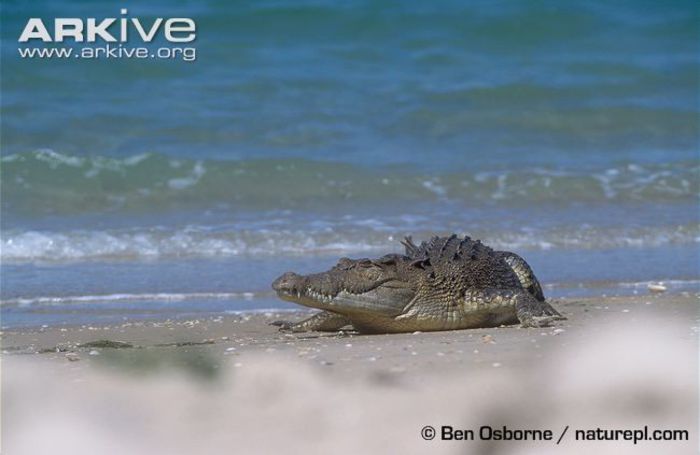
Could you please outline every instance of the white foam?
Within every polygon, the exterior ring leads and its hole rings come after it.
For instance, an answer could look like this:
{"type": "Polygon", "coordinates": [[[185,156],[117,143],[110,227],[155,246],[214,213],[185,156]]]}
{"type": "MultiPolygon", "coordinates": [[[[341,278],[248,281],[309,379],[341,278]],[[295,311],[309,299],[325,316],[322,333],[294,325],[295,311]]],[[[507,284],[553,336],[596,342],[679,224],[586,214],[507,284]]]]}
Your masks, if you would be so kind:
{"type": "Polygon", "coordinates": [[[134,166],[147,159],[152,156],[150,153],[143,153],[145,154],[140,154],[125,158],[123,161],[124,164],[128,166],[134,166]]]}
{"type": "Polygon", "coordinates": [[[345,236],[328,229],[314,232],[281,230],[276,231],[264,229],[256,230],[214,231],[210,228],[189,226],[182,229],[169,230],[152,228],[121,231],[80,231],[58,232],[36,231],[3,233],[1,257],[4,262],[48,261],[69,261],[152,258],[165,257],[220,257],[224,256],[323,253],[368,250],[375,249],[386,245],[386,234],[374,233],[369,241],[359,233],[345,236]]]}
{"type": "MultiPolygon", "coordinates": [[[[180,228],[140,228],[102,231],[84,230],[56,232],[48,231],[3,232],[1,257],[6,263],[19,262],[44,262],[142,259],[184,257],[225,257],[245,255],[302,254],[324,254],[381,250],[398,252],[401,248],[395,240],[410,232],[417,239],[426,239],[435,233],[435,229],[423,232],[414,230],[408,231],[386,223],[378,223],[373,220],[349,220],[340,224],[320,225],[286,229],[272,225],[262,228],[231,226],[224,229],[193,225],[180,228]]],[[[700,244],[699,226],[695,225],[630,228],[579,226],[511,231],[478,229],[457,233],[479,238],[495,249],[528,250],[621,248],[628,247],[654,247],[670,244],[700,244]]]]}
{"type": "MultiPolygon", "coordinates": [[[[687,279],[683,280],[679,279],[661,279],[653,281],[656,283],[663,283],[664,286],[671,288],[684,288],[700,286],[700,279],[687,279]]],[[[628,288],[646,288],[652,282],[647,280],[645,281],[627,282],[623,282],[617,283],[618,286],[628,288]]]]}
{"type": "Polygon", "coordinates": [[[38,161],[43,161],[48,163],[50,167],[55,168],[59,165],[65,165],[73,167],[81,167],[85,162],[85,158],[74,156],[70,156],[55,152],[50,149],[42,149],[36,152],[35,156],[38,161]]]}
{"type": "Polygon", "coordinates": [[[172,189],[181,190],[196,185],[206,173],[206,169],[201,161],[197,161],[191,172],[189,176],[181,178],[173,178],[168,181],[168,187],[172,189]]]}
{"type": "Polygon", "coordinates": [[[73,303],[94,303],[124,301],[149,301],[170,302],[196,300],[233,300],[240,299],[251,300],[262,297],[270,297],[275,294],[271,292],[207,292],[185,293],[142,293],[136,294],[126,293],[99,295],[65,296],[44,296],[28,298],[20,298],[0,300],[0,305],[5,306],[18,306],[23,307],[35,305],[63,305],[73,303]]]}
{"type": "Polygon", "coordinates": [[[443,197],[448,193],[444,186],[440,185],[436,180],[427,180],[422,182],[422,186],[429,191],[437,195],[438,196],[443,197]]]}

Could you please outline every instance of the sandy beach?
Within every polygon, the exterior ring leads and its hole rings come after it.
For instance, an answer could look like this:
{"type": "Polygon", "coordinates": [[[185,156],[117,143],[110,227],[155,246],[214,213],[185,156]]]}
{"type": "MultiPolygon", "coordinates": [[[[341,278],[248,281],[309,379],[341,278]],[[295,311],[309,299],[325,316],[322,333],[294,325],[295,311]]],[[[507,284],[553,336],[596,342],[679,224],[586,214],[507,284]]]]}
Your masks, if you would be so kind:
{"type": "MultiPolygon", "coordinates": [[[[530,369],[535,362],[550,355],[553,350],[566,347],[575,335],[577,342],[597,340],[600,331],[614,323],[621,330],[636,326],[643,317],[665,317],[688,326],[687,341],[696,341],[692,334],[698,330],[698,297],[648,295],[640,297],[625,297],[594,299],[555,299],[554,304],[568,319],[542,329],[521,329],[516,326],[453,331],[376,335],[363,335],[351,331],[336,333],[317,332],[292,334],[280,333],[270,322],[281,319],[299,320],[309,316],[314,311],[251,313],[233,316],[179,321],[134,322],[117,325],[90,325],[12,330],[2,333],[4,355],[25,359],[22,354],[37,354],[32,360],[49,360],[48,364],[62,365],[69,361],[82,361],[81,370],[93,366],[110,366],[111,360],[139,363],[139,358],[164,358],[175,355],[208,357],[214,369],[224,368],[243,357],[273,354],[312,366],[320,366],[330,373],[406,373],[407,379],[414,381],[432,374],[462,373],[466,367],[470,370],[505,366],[509,368],[530,369]],[[103,341],[117,342],[113,348],[100,346],[103,341]]],[[[166,365],[151,365],[150,360],[142,366],[148,368],[166,365]]],[[[655,327],[646,327],[652,333],[655,327]]]]}
{"type": "Polygon", "coordinates": [[[160,0],[124,3],[42,0],[4,3],[0,17],[0,194],[0,453],[12,455],[407,454],[548,455],[699,454],[700,216],[698,70],[700,10],[696,2],[484,1],[425,2],[305,1],[208,2],[160,0]],[[544,328],[505,327],[401,334],[281,333],[272,321],[306,319],[315,312],[299,305],[351,305],[362,320],[364,308],[382,314],[382,330],[428,328],[428,317],[448,327],[501,323],[516,301],[520,320],[541,316],[543,295],[566,319],[544,328]],[[455,309],[469,305],[469,321],[455,309]]]}
{"type": "Polygon", "coordinates": [[[663,446],[676,453],[695,453],[697,448],[698,358],[698,295],[686,294],[610,298],[564,299],[553,303],[569,319],[546,329],[499,328],[390,335],[330,334],[324,333],[284,334],[268,324],[274,320],[304,318],[309,312],[262,313],[179,321],[141,322],[107,326],[50,327],[3,331],[4,434],[3,446],[9,453],[99,453],[217,453],[248,453],[291,449],[313,453],[426,453],[565,453],[589,453],[593,449],[609,453],[657,453],[663,446]],[[420,430],[427,425],[479,430],[483,425],[525,429],[551,429],[556,441],[566,425],[570,428],[558,446],[554,441],[470,441],[422,440],[420,430]],[[689,441],[576,441],[574,429],[639,429],[688,430],[689,441]],[[70,443],[78,439],[82,443],[76,452],[70,443]]]}

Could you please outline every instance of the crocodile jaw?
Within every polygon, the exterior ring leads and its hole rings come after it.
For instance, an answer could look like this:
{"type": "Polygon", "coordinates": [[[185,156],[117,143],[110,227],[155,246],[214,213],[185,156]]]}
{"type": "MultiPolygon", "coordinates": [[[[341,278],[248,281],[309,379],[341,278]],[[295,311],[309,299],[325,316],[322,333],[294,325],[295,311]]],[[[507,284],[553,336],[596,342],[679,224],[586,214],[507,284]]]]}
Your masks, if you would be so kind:
{"type": "Polygon", "coordinates": [[[309,307],[332,311],[342,314],[353,314],[359,312],[397,313],[414,297],[414,292],[403,283],[394,279],[386,278],[373,281],[364,281],[361,291],[351,291],[336,275],[334,290],[326,290],[321,286],[317,285],[318,282],[323,283],[328,287],[328,281],[318,279],[324,274],[304,276],[289,272],[281,276],[273,282],[272,286],[279,298],[309,307]]]}
{"type": "Polygon", "coordinates": [[[284,300],[315,308],[323,308],[331,304],[339,292],[329,291],[322,290],[317,284],[319,275],[307,276],[299,275],[292,272],[287,272],[278,278],[272,283],[272,287],[277,293],[278,297],[284,300]]]}
{"type": "Polygon", "coordinates": [[[310,287],[304,287],[306,288],[292,289],[276,289],[277,294],[280,299],[315,308],[323,308],[328,305],[331,305],[336,296],[322,293],[314,290],[310,287]]]}

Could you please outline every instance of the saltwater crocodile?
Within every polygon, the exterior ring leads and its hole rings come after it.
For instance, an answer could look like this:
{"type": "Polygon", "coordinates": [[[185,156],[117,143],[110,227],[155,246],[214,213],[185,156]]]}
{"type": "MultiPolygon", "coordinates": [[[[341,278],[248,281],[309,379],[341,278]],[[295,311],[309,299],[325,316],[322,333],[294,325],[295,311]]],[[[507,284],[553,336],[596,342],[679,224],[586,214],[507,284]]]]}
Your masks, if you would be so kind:
{"type": "Polygon", "coordinates": [[[494,250],[478,241],[453,235],[449,237],[435,237],[417,247],[408,236],[402,243],[405,247],[405,254],[389,254],[375,260],[342,258],[329,271],[303,276],[288,271],[271,284],[280,298],[324,311],[298,323],[283,321],[274,322],[281,330],[294,332],[317,331],[336,331],[349,324],[360,332],[375,333],[450,330],[506,325],[519,323],[524,327],[538,327],[547,325],[557,319],[564,319],[545,299],[540,284],[526,261],[514,253],[494,250]]]}

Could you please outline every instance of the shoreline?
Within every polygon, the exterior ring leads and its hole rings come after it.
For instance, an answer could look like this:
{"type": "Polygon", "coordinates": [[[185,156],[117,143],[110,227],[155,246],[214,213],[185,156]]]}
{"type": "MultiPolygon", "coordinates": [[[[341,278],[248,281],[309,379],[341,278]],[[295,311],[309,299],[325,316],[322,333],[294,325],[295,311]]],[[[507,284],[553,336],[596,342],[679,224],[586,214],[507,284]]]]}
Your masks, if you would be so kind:
{"type": "MultiPolygon", "coordinates": [[[[236,298],[229,298],[226,292],[224,298],[215,293],[209,298],[197,294],[163,294],[164,298],[158,298],[159,294],[117,294],[63,297],[42,297],[0,300],[1,319],[0,332],[56,328],[72,329],[93,326],[117,326],[124,323],[184,321],[190,319],[208,319],[241,315],[273,313],[287,315],[296,313],[310,314],[317,310],[290,303],[280,301],[270,292],[266,292],[265,297],[256,302],[244,293],[234,293],[236,298]],[[8,315],[13,323],[4,325],[8,315]],[[250,304],[262,306],[258,308],[250,308],[250,304]],[[89,314],[94,315],[94,320],[89,320],[89,314]],[[172,305],[169,309],[164,303],[172,305]]],[[[612,283],[582,283],[568,286],[566,295],[562,296],[555,291],[560,289],[553,285],[545,286],[545,292],[555,304],[583,300],[615,298],[637,298],[642,299],[661,295],[687,297],[692,295],[700,280],[694,279],[671,279],[612,283]],[[651,287],[664,284],[665,290],[655,292],[651,287]]]]}
{"type": "Polygon", "coordinates": [[[85,364],[93,363],[101,354],[137,357],[145,353],[175,351],[204,353],[218,364],[225,364],[227,358],[271,352],[303,358],[303,350],[308,348],[324,354],[328,359],[324,360],[318,355],[319,362],[346,359],[346,354],[352,353],[350,364],[355,366],[368,362],[373,362],[387,355],[399,363],[409,359],[426,359],[426,354],[405,346],[428,347],[428,356],[437,363],[444,363],[442,357],[466,363],[516,365],[541,355],[530,353],[522,360],[517,343],[530,342],[540,352],[546,352],[568,338],[571,332],[584,335],[601,323],[608,324],[610,319],[624,324],[641,316],[667,316],[687,321],[697,332],[698,296],[689,294],[660,294],[640,296],[573,299],[553,299],[554,306],[568,318],[542,329],[522,329],[517,326],[508,326],[449,331],[367,335],[351,331],[335,333],[310,332],[289,334],[280,332],[268,323],[278,319],[299,320],[313,314],[314,310],[248,311],[232,315],[177,319],[127,322],[120,324],[84,324],[68,326],[30,327],[4,329],[0,335],[4,357],[36,357],[60,362],[67,359],[73,362],[80,360],[85,364]],[[79,345],[104,340],[128,344],[119,349],[79,345]],[[466,344],[459,349],[449,348],[454,344],[466,344]]]}

